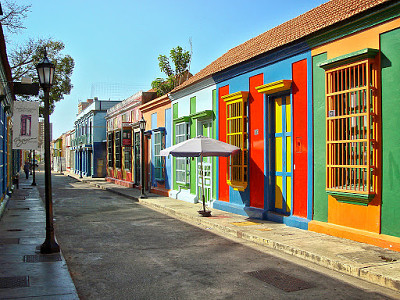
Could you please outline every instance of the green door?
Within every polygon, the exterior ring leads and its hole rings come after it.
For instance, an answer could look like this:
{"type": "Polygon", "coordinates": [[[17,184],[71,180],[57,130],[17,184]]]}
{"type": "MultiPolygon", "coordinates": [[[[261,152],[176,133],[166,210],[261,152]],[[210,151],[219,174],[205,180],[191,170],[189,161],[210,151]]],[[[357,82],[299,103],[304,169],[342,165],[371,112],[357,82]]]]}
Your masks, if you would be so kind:
{"type": "MultiPolygon", "coordinates": [[[[200,158],[197,159],[197,172],[198,176],[197,185],[197,196],[200,202],[201,201],[202,191],[202,181],[204,178],[204,192],[205,200],[208,204],[211,200],[212,196],[212,157],[203,157],[203,177],[201,171],[201,165],[200,158]]],[[[212,138],[212,120],[206,120],[202,121],[198,121],[198,127],[197,134],[212,138]]]]}

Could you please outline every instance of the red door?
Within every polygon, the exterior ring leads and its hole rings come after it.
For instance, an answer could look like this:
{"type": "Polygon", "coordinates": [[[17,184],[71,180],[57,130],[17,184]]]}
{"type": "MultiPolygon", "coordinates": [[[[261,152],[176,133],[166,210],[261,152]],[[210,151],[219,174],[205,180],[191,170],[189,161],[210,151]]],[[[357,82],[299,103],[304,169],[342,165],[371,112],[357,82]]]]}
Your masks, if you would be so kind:
{"type": "Polygon", "coordinates": [[[307,119],[307,60],[302,60],[292,65],[293,79],[292,83],[293,103],[293,215],[306,218],[307,216],[307,192],[308,188],[307,169],[307,130],[308,126],[307,119]]]}
{"type": "Polygon", "coordinates": [[[248,178],[250,190],[250,207],[264,208],[264,103],[264,94],[258,92],[255,87],[263,85],[263,73],[249,78],[249,140],[250,144],[249,151],[249,178],[248,178]]]}

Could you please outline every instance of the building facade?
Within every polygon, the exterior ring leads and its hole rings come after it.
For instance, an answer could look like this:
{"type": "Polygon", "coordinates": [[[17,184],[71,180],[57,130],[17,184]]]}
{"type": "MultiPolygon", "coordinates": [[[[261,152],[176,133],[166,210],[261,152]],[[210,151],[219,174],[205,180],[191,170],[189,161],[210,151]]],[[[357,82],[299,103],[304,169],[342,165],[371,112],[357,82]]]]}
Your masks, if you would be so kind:
{"type": "Polygon", "coordinates": [[[95,99],[89,99],[85,102],[78,103],[78,114],[75,123],[75,137],[72,142],[72,146],[75,153],[75,163],[74,172],[80,176],[93,177],[105,177],[106,175],[106,122],[105,118],[107,109],[121,102],[119,101],[106,101],[95,99]]]}
{"type": "Polygon", "coordinates": [[[75,130],[69,130],[65,135],[65,140],[64,144],[65,148],[65,170],[69,172],[74,172],[74,166],[75,162],[74,161],[75,157],[74,152],[72,149],[72,141],[74,138],[74,136],[75,130]]]}
{"type": "MultiPolygon", "coordinates": [[[[167,95],[165,95],[146,102],[140,105],[139,109],[146,123],[146,129],[144,139],[145,159],[144,163],[145,169],[147,188],[150,192],[165,196],[167,196],[171,188],[172,181],[171,178],[171,163],[172,159],[160,156],[160,152],[161,150],[171,146],[172,129],[171,114],[171,102],[167,95]]],[[[139,157],[135,157],[136,161],[140,161],[139,157]]],[[[134,134],[139,134],[139,131],[136,130],[134,134]]],[[[138,124],[136,123],[134,128],[138,128],[138,124]]]]}
{"type": "MultiPolygon", "coordinates": [[[[218,158],[216,165],[216,195],[212,207],[252,217],[282,222],[288,225],[379,244],[386,234],[392,242],[398,237],[400,227],[395,215],[399,208],[394,196],[398,191],[393,186],[393,172],[397,172],[396,165],[397,139],[394,102],[399,88],[392,80],[397,74],[399,5],[397,1],[384,0],[348,1],[345,6],[341,1],[331,0],[228,51],[172,92],[173,122],[186,123],[186,129],[181,131],[189,137],[192,121],[187,117],[194,113],[192,106],[195,100],[188,99],[186,113],[182,113],[179,99],[173,96],[178,93],[190,94],[189,89],[195,90],[195,85],[205,80],[213,80],[216,85],[216,106],[211,108],[217,119],[215,138],[238,146],[243,151],[230,158],[218,158]],[[373,242],[370,235],[379,235],[379,242],[373,242]]],[[[197,171],[187,163],[180,176],[188,182],[197,171]]],[[[192,188],[182,185],[176,194],[185,190],[182,195],[192,188]]],[[[173,176],[178,168],[174,162],[173,176]]]]}
{"type": "Polygon", "coordinates": [[[63,145],[64,140],[63,139],[63,135],[60,136],[60,137],[53,141],[53,170],[57,172],[61,172],[65,171],[65,166],[62,164],[65,160],[65,153],[63,150],[64,146],[63,145]]]}
{"type": "Polygon", "coordinates": [[[140,104],[150,101],[156,97],[156,93],[151,91],[147,92],[140,91],[116,105],[108,109],[106,117],[107,129],[107,175],[106,180],[115,183],[131,187],[140,185],[141,167],[140,161],[141,153],[141,142],[139,125],[138,121],[142,118],[142,114],[139,109],[140,104]]]}
{"type": "Polygon", "coordinates": [[[11,191],[13,184],[13,178],[19,173],[22,163],[21,154],[21,150],[12,150],[12,117],[13,103],[15,100],[15,96],[10,85],[12,78],[10,66],[8,60],[5,41],[1,25],[0,26],[0,97],[1,101],[0,108],[0,216],[5,209],[7,202],[8,196],[11,191]]]}
{"type": "MultiPolygon", "coordinates": [[[[217,138],[216,133],[216,107],[217,103],[216,98],[216,86],[213,78],[209,78],[196,83],[190,87],[171,92],[169,96],[172,100],[172,139],[171,144],[175,145],[183,141],[200,135],[212,138],[217,138]]],[[[171,166],[172,170],[172,184],[169,196],[173,198],[195,203],[201,200],[202,190],[202,178],[199,174],[200,170],[200,158],[191,159],[187,158],[173,158],[171,166]]],[[[203,157],[204,183],[204,193],[206,202],[211,206],[211,202],[217,199],[217,171],[216,164],[217,158],[203,157]]]]}
{"type": "Polygon", "coordinates": [[[400,206],[397,196],[400,191],[398,180],[400,151],[399,144],[400,136],[397,129],[400,125],[398,101],[400,89],[396,81],[400,74],[400,4],[396,1],[387,1],[357,19],[344,25],[333,28],[328,41],[312,48],[313,71],[314,123],[319,125],[314,127],[314,172],[315,176],[314,193],[314,219],[310,224],[310,230],[348,238],[400,251],[400,206]]]}

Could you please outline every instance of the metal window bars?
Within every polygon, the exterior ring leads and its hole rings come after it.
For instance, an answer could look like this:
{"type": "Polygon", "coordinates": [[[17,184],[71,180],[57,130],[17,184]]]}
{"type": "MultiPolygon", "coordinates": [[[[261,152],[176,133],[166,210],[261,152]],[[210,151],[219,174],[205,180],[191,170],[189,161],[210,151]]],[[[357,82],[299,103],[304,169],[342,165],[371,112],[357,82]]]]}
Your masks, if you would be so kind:
{"type": "Polygon", "coordinates": [[[378,129],[378,92],[377,88],[378,82],[378,63],[371,58],[326,71],[326,135],[327,139],[326,144],[327,155],[326,172],[326,187],[327,191],[343,192],[361,194],[375,194],[377,186],[377,171],[378,145],[377,141],[378,129]]]}
{"type": "Polygon", "coordinates": [[[234,145],[240,148],[242,151],[230,157],[228,168],[228,180],[233,183],[234,182],[238,184],[243,184],[247,183],[247,116],[246,99],[241,98],[241,99],[232,101],[227,103],[227,143],[234,145]]]}

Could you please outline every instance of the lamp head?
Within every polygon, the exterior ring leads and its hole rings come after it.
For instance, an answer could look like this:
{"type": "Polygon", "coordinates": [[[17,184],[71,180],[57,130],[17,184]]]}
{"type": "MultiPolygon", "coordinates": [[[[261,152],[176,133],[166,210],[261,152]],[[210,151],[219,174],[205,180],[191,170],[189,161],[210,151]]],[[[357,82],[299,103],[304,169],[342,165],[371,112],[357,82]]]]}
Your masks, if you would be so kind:
{"type": "Polygon", "coordinates": [[[145,130],[146,126],[146,121],[142,115],[141,121],[140,119],[139,124],[139,126],[141,130],[145,130]]]}
{"type": "Polygon", "coordinates": [[[40,84],[43,89],[50,88],[53,84],[54,74],[55,68],[54,64],[50,62],[50,61],[47,57],[47,52],[45,47],[44,52],[44,57],[42,61],[37,64],[36,68],[38,73],[39,81],[40,84]]]}

